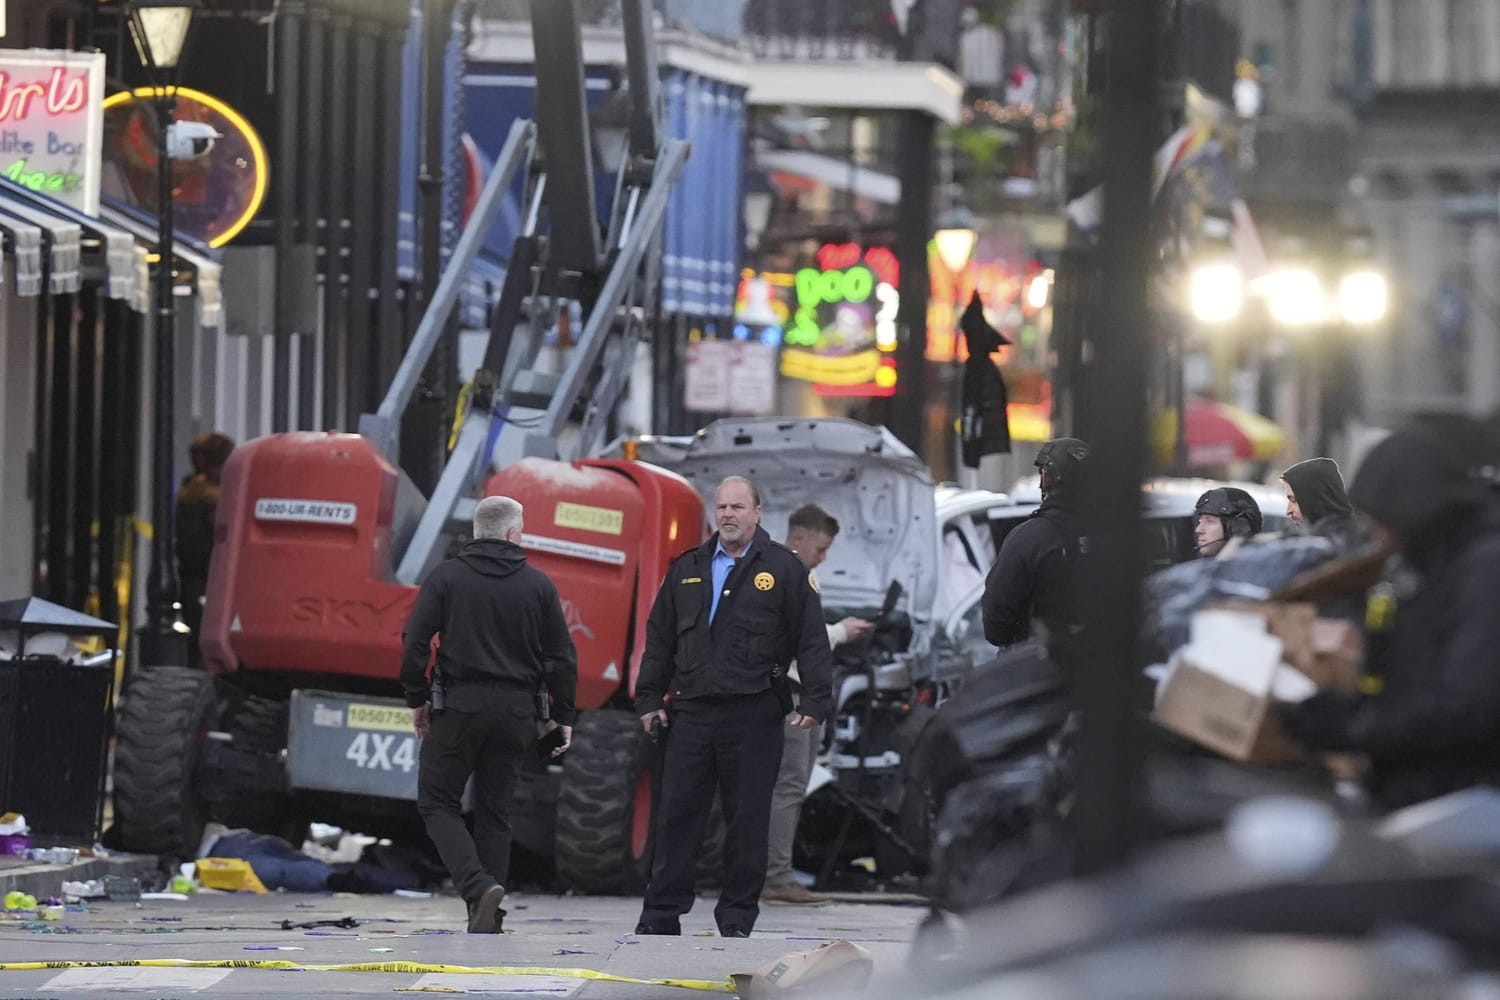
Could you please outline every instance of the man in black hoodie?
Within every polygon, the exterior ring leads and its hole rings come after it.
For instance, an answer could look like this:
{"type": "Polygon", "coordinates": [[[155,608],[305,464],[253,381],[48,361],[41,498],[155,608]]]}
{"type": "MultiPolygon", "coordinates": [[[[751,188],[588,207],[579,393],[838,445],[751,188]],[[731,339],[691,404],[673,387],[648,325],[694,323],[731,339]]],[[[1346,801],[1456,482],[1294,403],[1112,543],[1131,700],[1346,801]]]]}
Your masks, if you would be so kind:
{"type": "Polygon", "coordinates": [[[1470,470],[1472,463],[1450,437],[1418,424],[1389,436],[1368,454],[1353,484],[1351,499],[1370,519],[1372,541],[1399,553],[1407,571],[1394,577],[1395,613],[1371,624],[1387,633],[1372,645],[1367,671],[1381,681],[1380,693],[1368,696],[1328,690],[1298,704],[1278,706],[1287,731],[1312,748],[1363,753],[1370,757],[1370,789],[1381,807],[1393,809],[1475,784],[1500,785],[1500,617],[1495,611],[1500,594],[1500,514],[1493,491],[1470,470]]]}
{"type": "Polygon", "coordinates": [[[563,740],[551,755],[560,756],[570,744],[575,714],[576,654],[555,584],[542,572],[529,566],[518,544],[523,528],[523,506],[509,497],[487,497],[478,502],[473,517],[473,537],[456,556],[433,569],[424,581],[405,628],[401,681],[421,745],[417,803],[428,833],[468,908],[470,933],[499,933],[512,838],[508,814],[520,761],[542,733],[561,727],[563,740]],[[474,832],[471,838],[462,816],[461,798],[469,777],[474,778],[474,832]],[[536,697],[544,685],[551,698],[550,720],[541,724],[536,697]],[[440,640],[430,680],[427,669],[435,635],[440,640]]]}
{"type": "Polygon", "coordinates": [[[1077,560],[1084,547],[1083,528],[1076,509],[1082,498],[1080,467],[1089,452],[1088,444],[1076,438],[1058,438],[1042,446],[1034,463],[1039,470],[1043,501],[1036,511],[1007,535],[986,580],[982,601],[982,613],[986,640],[1001,648],[1021,642],[1031,635],[1033,620],[1040,620],[1052,634],[1065,632],[1077,621],[1074,593],[1077,560]]]}
{"type": "Polygon", "coordinates": [[[1286,496],[1288,518],[1308,533],[1329,539],[1338,549],[1340,555],[1345,555],[1362,546],[1365,539],[1356,517],[1338,465],[1334,460],[1322,456],[1300,462],[1286,469],[1281,476],[1286,496]]]}

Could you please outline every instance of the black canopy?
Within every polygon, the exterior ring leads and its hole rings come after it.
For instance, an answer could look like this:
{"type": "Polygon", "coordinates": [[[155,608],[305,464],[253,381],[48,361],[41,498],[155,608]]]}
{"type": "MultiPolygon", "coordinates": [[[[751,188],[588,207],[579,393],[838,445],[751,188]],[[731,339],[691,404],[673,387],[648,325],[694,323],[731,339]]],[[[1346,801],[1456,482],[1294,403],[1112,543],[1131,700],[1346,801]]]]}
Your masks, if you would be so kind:
{"type": "Polygon", "coordinates": [[[44,632],[60,632],[70,634],[112,637],[117,629],[117,625],[33,596],[0,602],[0,629],[17,629],[23,637],[44,632]]]}

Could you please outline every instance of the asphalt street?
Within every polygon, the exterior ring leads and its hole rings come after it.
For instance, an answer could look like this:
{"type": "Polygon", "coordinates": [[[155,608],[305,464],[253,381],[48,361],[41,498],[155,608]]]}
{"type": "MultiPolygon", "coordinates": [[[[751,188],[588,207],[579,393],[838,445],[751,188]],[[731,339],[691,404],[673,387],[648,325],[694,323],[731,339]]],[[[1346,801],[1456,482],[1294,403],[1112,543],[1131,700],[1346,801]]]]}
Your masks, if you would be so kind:
{"type": "Polygon", "coordinates": [[[873,955],[876,981],[898,979],[923,910],[920,906],[841,901],[815,907],[764,905],[757,930],[749,939],[721,939],[714,931],[711,896],[700,898],[678,937],[640,937],[630,933],[638,913],[639,899],[516,894],[507,898],[504,935],[467,935],[462,903],[455,898],[276,893],[264,895],[200,893],[186,900],[98,901],[67,909],[55,922],[24,912],[0,915],[0,998],[137,996],[155,998],[215,997],[384,997],[404,992],[522,995],[639,1000],[729,995],[728,976],[750,972],[785,954],[839,939],[854,941],[873,955]],[[208,967],[132,964],[165,960],[215,963],[208,967]],[[349,917],[358,923],[350,928],[321,922],[349,917]],[[358,970],[315,969],[329,966],[361,966],[358,970]],[[31,963],[58,963],[48,968],[24,968],[31,963]],[[312,926],[281,928],[284,921],[312,926]]]}

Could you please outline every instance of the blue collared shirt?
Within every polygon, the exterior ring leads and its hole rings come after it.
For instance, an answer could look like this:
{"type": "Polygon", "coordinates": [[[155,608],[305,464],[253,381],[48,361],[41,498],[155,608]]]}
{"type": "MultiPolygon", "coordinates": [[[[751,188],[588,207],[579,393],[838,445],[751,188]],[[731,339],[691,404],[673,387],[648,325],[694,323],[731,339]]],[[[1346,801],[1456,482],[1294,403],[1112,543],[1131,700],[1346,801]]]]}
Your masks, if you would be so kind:
{"type": "MultiPolygon", "coordinates": [[[[726,553],[720,540],[716,546],[711,562],[711,576],[712,590],[710,616],[710,623],[716,613],[726,580],[737,560],[726,553]]],[[[739,558],[743,558],[748,555],[750,546],[748,545],[739,558]]]]}

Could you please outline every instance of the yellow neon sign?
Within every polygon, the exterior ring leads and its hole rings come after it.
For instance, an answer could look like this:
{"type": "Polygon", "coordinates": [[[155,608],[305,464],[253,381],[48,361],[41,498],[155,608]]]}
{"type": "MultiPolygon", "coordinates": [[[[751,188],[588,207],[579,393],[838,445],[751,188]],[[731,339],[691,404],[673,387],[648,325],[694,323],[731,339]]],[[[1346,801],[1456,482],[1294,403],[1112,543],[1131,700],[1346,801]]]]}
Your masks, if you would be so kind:
{"type": "MultiPolygon", "coordinates": [[[[217,248],[229,242],[249,224],[263,203],[268,185],[268,157],[263,143],[251,124],[236,110],[221,100],[205,93],[186,87],[176,87],[172,90],[179,96],[188,98],[201,104],[225,118],[245,139],[250,149],[252,160],[252,191],[244,209],[238,217],[220,233],[207,241],[210,246],[217,248]]],[[[103,107],[106,111],[131,99],[152,99],[162,88],[145,86],[137,88],[133,92],[119,91],[104,98],[103,107]]]]}

